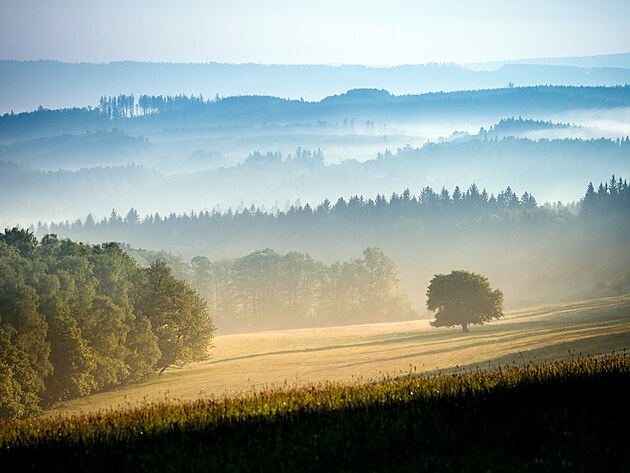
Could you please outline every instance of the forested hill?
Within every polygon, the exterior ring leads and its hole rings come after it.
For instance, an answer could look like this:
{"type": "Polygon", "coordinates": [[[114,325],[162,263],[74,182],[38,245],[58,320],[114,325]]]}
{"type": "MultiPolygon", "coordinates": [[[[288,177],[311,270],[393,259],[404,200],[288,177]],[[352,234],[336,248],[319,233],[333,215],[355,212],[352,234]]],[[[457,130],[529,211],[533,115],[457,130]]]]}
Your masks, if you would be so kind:
{"type": "Polygon", "coordinates": [[[541,201],[579,200],[588,182],[607,179],[613,174],[627,176],[630,172],[630,139],[568,140],[492,139],[489,133],[469,139],[427,144],[420,148],[405,147],[393,152],[384,152],[365,162],[347,160],[337,164],[326,164],[322,152],[299,149],[290,155],[254,152],[241,164],[188,174],[169,175],[143,166],[134,165],[45,172],[1,161],[2,151],[0,146],[0,223],[11,227],[17,223],[28,225],[39,221],[74,220],[91,212],[98,220],[111,213],[112,208],[124,213],[132,206],[142,214],[199,211],[216,207],[224,210],[255,206],[272,210],[289,208],[299,198],[302,204],[317,205],[326,199],[334,200],[341,196],[391,194],[408,188],[416,194],[425,186],[432,186],[438,191],[443,185],[451,191],[458,185],[466,188],[473,183],[496,194],[509,184],[521,195],[526,189],[541,201]]]}
{"type": "Polygon", "coordinates": [[[175,95],[183,92],[212,97],[217,93],[223,96],[251,94],[319,100],[324,97],[357,88],[385,88],[396,94],[412,94],[425,92],[504,87],[511,83],[520,86],[544,84],[571,85],[613,85],[630,83],[630,72],[627,55],[619,55],[617,59],[600,57],[590,62],[578,62],[575,57],[561,63],[533,64],[499,64],[481,71],[455,64],[432,64],[386,67],[303,65],[222,64],[215,63],[197,64],[143,63],[126,61],[103,64],[75,63],[71,64],[53,61],[0,61],[0,112],[32,110],[39,105],[50,108],[70,107],[79,104],[95,106],[100,95],[117,95],[124,92],[138,95],[142,93],[175,95]]]}
{"type": "Polygon", "coordinates": [[[541,113],[564,112],[574,110],[607,109],[630,106],[630,85],[610,87],[537,86],[451,92],[428,93],[419,95],[394,95],[385,90],[369,89],[355,89],[314,102],[286,99],[270,96],[241,96],[205,98],[201,96],[124,95],[102,96],[96,107],[47,110],[42,107],[35,111],[16,114],[4,114],[0,119],[0,140],[8,141],[67,133],[80,133],[118,126],[132,132],[145,132],[167,128],[198,128],[206,126],[257,125],[330,122],[334,123],[376,121],[394,123],[456,116],[461,119],[467,117],[536,115],[541,113]]]}

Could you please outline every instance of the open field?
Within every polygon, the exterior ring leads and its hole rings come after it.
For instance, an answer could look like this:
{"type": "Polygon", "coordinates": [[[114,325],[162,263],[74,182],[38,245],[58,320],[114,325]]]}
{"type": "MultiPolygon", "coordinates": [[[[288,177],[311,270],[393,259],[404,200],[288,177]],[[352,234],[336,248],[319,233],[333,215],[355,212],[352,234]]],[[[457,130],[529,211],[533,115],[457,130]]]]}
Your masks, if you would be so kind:
{"type": "Polygon", "coordinates": [[[154,403],[141,408],[115,410],[100,414],[17,421],[0,424],[0,465],[11,465],[14,471],[204,471],[349,471],[548,472],[628,472],[630,467],[630,452],[627,448],[627,400],[630,387],[630,355],[626,353],[513,366],[504,369],[406,377],[379,383],[269,390],[245,397],[177,403],[154,403]]]}
{"type": "Polygon", "coordinates": [[[245,394],[268,386],[299,385],[328,382],[351,383],[410,373],[417,373],[452,369],[456,367],[480,367],[567,358],[574,354],[595,354],[630,349],[630,295],[620,296],[509,312],[504,319],[484,326],[473,326],[469,334],[463,334],[460,329],[438,329],[430,327],[427,320],[383,324],[266,332],[216,337],[211,360],[168,371],[149,382],[68,402],[55,410],[47,411],[44,415],[75,414],[162,400],[191,400],[204,397],[245,394]]]}

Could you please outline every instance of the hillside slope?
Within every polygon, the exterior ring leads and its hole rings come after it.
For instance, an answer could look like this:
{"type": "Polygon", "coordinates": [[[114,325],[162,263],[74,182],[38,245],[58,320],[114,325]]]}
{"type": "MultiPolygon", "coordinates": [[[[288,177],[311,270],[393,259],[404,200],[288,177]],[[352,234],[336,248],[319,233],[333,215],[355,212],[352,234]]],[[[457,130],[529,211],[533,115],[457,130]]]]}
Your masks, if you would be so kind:
{"type": "Polygon", "coordinates": [[[410,373],[431,372],[435,370],[451,370],[457,367],[483,367],[537,361],[563,359],[581,354],[595,354],[630,349],[630,295],[614,297],[509,312],[504,319],[485,326],[474,326],[468,335],[454,329],[437,329],[430,327],[427,320],[382,324],[266,332],[216,337],[211,360],[168,371],[150,382],[113,392],[103,393],[69,402],[45,415],[75,414],[162,400],[189,400],[226,394],[232,396],[257,391],[263,387],[330,382],[351,383],[410,373]]]}

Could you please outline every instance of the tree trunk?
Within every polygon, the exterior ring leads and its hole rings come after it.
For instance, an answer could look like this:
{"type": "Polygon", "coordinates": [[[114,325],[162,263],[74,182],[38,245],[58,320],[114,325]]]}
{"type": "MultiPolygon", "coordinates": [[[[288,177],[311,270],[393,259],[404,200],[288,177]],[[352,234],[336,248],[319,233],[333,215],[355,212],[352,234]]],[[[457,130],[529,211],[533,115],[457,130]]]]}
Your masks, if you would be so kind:
{"type": "Polygon", "coordinates": [[[470,332],[469,331],[468,324],[466,323],[462,323],[463,332],[466,333],[470,332]]]}

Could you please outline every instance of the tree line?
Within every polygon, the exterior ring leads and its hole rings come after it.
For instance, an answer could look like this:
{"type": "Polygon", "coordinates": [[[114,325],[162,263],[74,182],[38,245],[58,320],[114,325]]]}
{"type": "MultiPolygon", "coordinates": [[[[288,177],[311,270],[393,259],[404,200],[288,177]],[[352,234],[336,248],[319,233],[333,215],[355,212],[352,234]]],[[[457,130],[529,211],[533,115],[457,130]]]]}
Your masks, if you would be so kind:
{"type": "Polygon", "coordinates": [[[128,249],[130,253],[146,266],[160,260],[171,266],[175,274],[190,283],[206,300],[216,324],[223,332],[271,329],[406,320],[417,316],[406,296],[399,289],[400,276],[396,264],[380,248],[368,247],[362,253],[362,257],[328,264],[316,260],[304,253],[292,252],[282,255],[270,249],[259,250],[238,258],[213,261],[204,256],[196,256],[188,263],[167,253],[128,249]]]}
{"type": "MultiPolygon", "coordinates": [[[[551,121],[524,119],[520,116],[517,118],[511,117],[502,119],[496,124],[491,126],[487,131],[488,134],[502,134],[514,136],[511,134],[547,129],[565,129],[574,126],[568,123],[555,123],[551,121]]],[[[485,132],[485,130],[482,126],[481,132],[485,132]]]]}
{"type": "MultiPolygon", "coordinates": [[[[616,178],[593,187],[580,201],[569,204],[540,204],[531,193],[516,194],[510,187],[494,196],[475,186],[436,191],[426,186],[417,194],[406,191],[372,199],[357,196],[324,201],[319,204],[286,203],[284,209],[244,206],[233,209],[183,213],[141,215],[135,208],[122,215],[115,212],[100,220],[93,217],[51,224],[41,223],[31,229],[41,236],[50,233],[82,241],[116,241],[128,243],[134,248],[163,249],[190,260],[201,255],[215,261],[224,258],[237,258],[259,249],[270,248],[282,253],[293,251],[305,253],[328,263],[343,259],[349,254],[358,254],[366,247],[380,247],[398,263],[406,286],[412,279],[429,277],[428,268],[447,258],[461,247],[474,243],[480,265],[485,261],[480,252],[493,248],[504,255],[495,264],[507,270],[523,252],[532,252],[528,260],[539,268],[556,261],[545,274],[554,276],[559,291],[568,289],[560,269],[572,267],[576,278],[584,280],[582,286],[571,284],[571,290],[599,286],[605,290],[624,291],[630,274],[622,270],[630,222],[627,181],[616,178]],[[427,264],[411,266],[409,255],[427,264]]],[[[513,293],[524,285],[505,283],[508,293],[513,293]]]]}
{"type": "MultiPolygon", "coordinates": [[[[455,104],[467,109],[472,101],[476,106],[491,104],[497,106],[518,102],[538,101],[544,99],[563,105],[567,102],[606,108],[614,104],[620,106],[628,105],[628,93],[630,89],[627,85],[614,87],[584,87],[544,86],[449,92],[396,96],[385,90],[369,89],[354,89],[342,94],[329,96],[318,102],[305,102],[301,100],[256,95],[228,97],[226,100],[239,107],[244,104],[255,109],[265,102],[272,100],[275,105],[284,109],[289,114],[297,109],[302,112],[315,108],[322,104],[328,107],[332,105],[362,109],[366,108],[383,109],[391,114],[392,107],[403,113],[409,113],[412,106],[419,106],[434,108],[436,103],[450,109],[455,104]]],[[[172,95],[141,95],[136,102],[134,95],[121,94],[117,96],[100,96],[98,111],[110,119],[121,119],[150,114],[174,113],[204,110],[212,110],[212,106],[221,100],[218,94],[212,99],[205,99],[202,94],[188,96],[184,94],[172,95]]],[[[501,123],[507,127],[519,124],[513,120],[501,123]]],[[[547,123],[529,121],[528,125],[547,125],[547,123]]]]}
{"type": "Polygon", "coordinates": [[[152,114],[165,113],[186,110],[190,108],[217,102],[219,99],[218,95],[212,100],[204,99],[201,94],[197,96],[191,95],[190,97],[183,94],[173,96],[167,95],[148,95],[144,94],[138,97],[137,102],[134,95],[121,94],[117,96],[100,96],[98,110],[100,114],[110,119],[120,119],[152,114]]]}
{"type": "Polygon", "coordinates": [[[202,295],[207,302],[217,326],[223,332],[303,327],[406,320],[417,316],[407,297],[399,288],[401,277],[396,263],[379,247],[366,247],[360,257],[328,264],[314,259],[308,254],[292,251],[283,255],[271,249],[258,250],[238,258],[223,258],[212,262],[207,256],[196,256],[189,261],[163,250],[157,251],[132,248],[129,244],[122,247],[143,266],[149,266],[156,261],[162,261],[170,267],[176,277],[186,281],[202,295]]]}
{"type": "Polygon", "coordinates": [[[362,257],[327,265],[301,253],[293,252],[281,255],[269,249],[260,250],[239,258],[214,261],[200,255],[187,264],[167,253],[136,250],[113,243],[90,245],[48,235],[39,240],[27,230],[12,228],[0,235],[0,419],[30,417],[59,402],[143,380],[170,367],[207,358],[215,322],[224,332],[404,320],[417,316],[406,296],[399,289],[400,276],[395,263],[378,248],[365,248],[362,257]]]}
{"type": "MultiPolygon", "coordinates": [[[[558,189],[566,195],[577,196],[593,176],[609,176],[609,170],[623,173],[628,164],[630,140],[578,140],[478,139],[426,144],[420,148],[404,147],[393,153],[383,152],[375,159],[362,162],[347,160],[337,164],[326,164],[318,151],[310,152],[310,157],[304,157],[305,151],[283,156],[278,153],[253,153],[243,163],[205,171],[172,175],[137,165],[83,168],[76,170],[38,171],[25,165],[68,166],[79,167],[108,158],[103,154],[90,156],[90,149],[109,147],[116,159],[128,159],[154,149],[152,143],[111,133],[106,135],[85,135],[76,140],[48,140],[24,151],[22,167],[0,161],[0,210],[7,224],[28,221],[73,219],[93,213],[100,220],[114,209],[125,212],[132,206],[140,210],[141,216],[166,209],[182,212],[192,209],[212,212],[213,207],[221,213],[240,212],[253,203],[264,212],[287,211],[293,205],[305,207],[306,202],[315,209],[327,196],[335,204],[337,197],[364,196],[365,202],[379,194],[389,201],[392,192],[410,188],[412,194],[418,194],[429,177],[436,194],[445,186],[451,195],[457,184],[462,193],[466,192],[472,174],[477,175],[480,193],[485,185],[497,195],[499,184],[509,183],[520,199],[524,189],[543,202],[553,196],[551,189],[558,189]],[[63,154],[68,151],[75,153],[75,159],[63,154]],[[296,201],[296,195],[302,199],[300,205],[296,201]]],[[[95,241],[126,241],[127,235],[100,235],[95,241]]],[[[153,248],[169,248],[170,242],[163,240],[153,248]]],[[[215,162],[213,157],[202,153],[199,160],[215,162]]],[[[150,243],[133,241],[134,246],[148,247],[150,243]]],[[[248,250],[271,246],[263,243],[248,250]]]]}
{"type": "Polygon", "coordinates": [[[299,199],[292,204],[287,202],[283,210],[277,208],[270,210],[252,205],[222,211],[218,208],[197,212],[162,215],[158,213],[142,216],[133,207],[122,216],[114,209],[109,216],[98,220],[91,214],[82,219],[55,223],[38,222],[32,229],[38,235],[53,233],[80,240],[162,243],[162,247],[169,247],[169,239],[175,236],[180,244],[203,246],[204,239],[227,241],[245,231],[249,234],[286,234],[289,229],[305,233],[317,228],[335,231],[359,227],[366,228],[379,227],[381,222],[419,226],[436,225],[455,227],[475,225],[482,226],[505,224],[544,224],[555,221],[573,221],[579,214],[583,218],[602,217],[613,212],[623,212],[628,210],[628,182],[613,176],[609,182],[600,184],[596,190],[591,182],[579,203],[567,204],[558,203],[539,205],[535,197],[526,190],[520,197],[509,187],[495,195],[473,184],[465,191],[456,186],[451,193],[444,187],[437,192],[427,185],[417,195],[408,190],[388,196],[379,194],[374,199],[356,195],[346,199],[341,197],[334,203],[326,199],[318,205],[302,204],[299,199]]]}
{"type": "Polygon", "coordinates": [[[609,182],[604,183],[600,183],[596,191],[592,182],[588,185],[586,193],[581,202],[581,213],[584,218],[592,219],[604,216],[610,216],[614,218],[625,218],[630,217],[630,187],[627,182],[620,177],[616,179],[613,174],[609,182]]]}
{"type": "Polygon", "coordinates": [[[257,95],[245,95],[208,99],[200,95],[142,95],[137,98],[133,95],[101,96],[97,107],[79,107],[51,110],[40,107],[35,111],[12,114],[6,113],[0,117],[0,136],[21,136],[44,132],[47,136],[53,130],[61,134],[86,130],[86,127],[102,127],[112,120],[132,122],[146,115],[154,116],[152,121],[159,130],[165,127],[185,125],[187,117],[195,117],[195,127],[211,125],[229,125],[259,123],[316,123],[321,120],[335,123],[344,120],[388,122],[394,119],[430,119],[447,116],[477,116],[481,111],[498,113],[505,116],[539,114],[542,109],[548,111],[624,107],[630,105],[630,85],[608,87],[540,86],[428,93],[417,95],[392,95],[387,92],[373,89],[353,89],[344,94],[330,96],[316,102],[257,95]]]}
{"type": "Polygon", "coordinates": [[[13,228],[0,235],[0,419],[23,418],[37,414],[41,409],[65,400],[139,381],[171,366],[207,358],[214,327],[206,302],[186,283],[176,279],[165,263],[157,261],[143,269],[116,243],[88,245],[48,235],[39,240],[26,230],[13,228]]]}
{"type": "Polygon", "coordinates": [[[463,191],[457,185],[451,193],[445,187],[437,192],[427,185],[416,196],[409,189],[387,196],[379,194],[374,199],[356,195],[347,199],[340,197],[333,203],[326,199],[318,205],[302,204],[298,199],[294,204],[287,203],[284,210],[252,206],[234,209],[206,211],[163,215],[156,213],[142,217],[134,207],[121,216],[114,208],[108,217],[98,220],[91,215],[73,222],[46,223],[41,221],[33,228],[37,235],[53,233],[76,239],[92,241],[119,241],[130,242],[136,246],[171,248],[175,237],[179,246],[202,247],[213,241],[234,241],[240,238],[251,238],[255,235],[269,235],[283,241],[288,234],[297,232],[307,234],[316,229],[337,232],[359,227],[375,229],[403,225],[425,226],[438,224],[451,226],[468,225],[493,225],[508,222],[541,222],[559,219],[570,219],[578,207],[569,205],[539,206],[534,196],[526,191],[520,197],[509,187],[495,195],[473,184],[463,191]]]}

